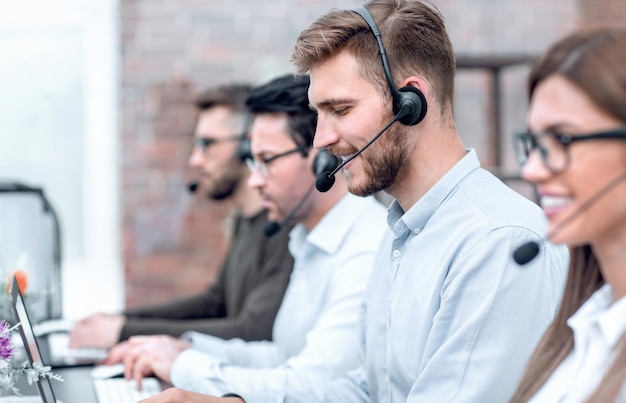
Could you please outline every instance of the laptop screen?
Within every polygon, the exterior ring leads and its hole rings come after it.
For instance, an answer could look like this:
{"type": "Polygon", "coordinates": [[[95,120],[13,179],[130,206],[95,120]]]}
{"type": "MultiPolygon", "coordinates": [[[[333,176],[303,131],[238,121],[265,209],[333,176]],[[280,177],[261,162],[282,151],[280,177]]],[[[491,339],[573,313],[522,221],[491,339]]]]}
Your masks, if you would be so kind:
{"type": "MultiPolygon", "coordinates": [[[[17,321],[21,324],[18,328],[28,357],[31,365],[37,364],[43,366],[45,365],[42,359],[40,351],[32,327],[24,301],[20,291],[18,283],[15,277],[12,277],[10,285],[10,296],[13,308],[17,321]]],[[[36,382],[38,391],[42,399],[43,403],[56,403],[56,399],[49,378],[39,378],[36,382]]]]}

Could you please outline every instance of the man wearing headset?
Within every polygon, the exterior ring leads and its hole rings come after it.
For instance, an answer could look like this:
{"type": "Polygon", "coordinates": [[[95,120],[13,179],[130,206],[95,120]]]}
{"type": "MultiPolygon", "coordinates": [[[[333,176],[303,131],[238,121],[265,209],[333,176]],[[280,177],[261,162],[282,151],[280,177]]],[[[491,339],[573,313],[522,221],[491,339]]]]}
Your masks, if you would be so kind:
{"type": "Polygon", "coordinates": [[[270,340],[275,316],[284,294],[293,265],[293,260],[287,248],[288,238],[286,232],[271,238],[266,237],[263,231],[267,221],[267,213],[257,192],[247,186],[249,171],[244,162],[250,147],[245,134],[248,117],[245,101],[251,87],[247,84],[231,83],[209,89],[199,94],[195,103],[199,113],[189,165],[198,171],[200,179],[189,186],[192,191],[201,190],[211,200],[231,201],[234,207],[232,238],[229,251],[216,280],[202,293],[153,306],[140,307],[120,314],[97,313],[78,321],[70,335],[72,347],[89,347],[108,348],[135,335],[166,334],[177,336],[190,329],[228,339],[239,338],[246,340],[270,340]]]}
{"type": "MultiPolygon", "coordinates": [[[[549,245],[542,236],[547,228],[540,209],[481,168],[475,151],[463,147],[453,117],[454,54],[442,18],[435,8],[417,0],[370,0],[362,10],[334,10],[316,20],[297,40],[291,57],[299,73],[310,72],[309,100],[319,114],[314,145],[344,159],[343,173],[353,194],[366,195],[383,190],[395,197],[388,211],[388,229],[379,251],[367,291],[361,325],[361,366],[344,378],[300,393],[269,391],[264,395],[229,391],[240,396],[226,399],[254,402],[505,402],[512,395],[534,346],[553,317],[563,288],[567,265],[566,250],[549,245]],[[511,258],[516,247],[530,240],[539,242],[542,254],[522,269],[511,258]]],[[[222,400],[175,389],[164,394],[170,399],[148,399],[144,402],[213,402],[222,400]]],[[[332,171],[321,176],[320,189],[332,187],[332,171]]]]}
{"type": "Polygon", "coordinates": [[[131,350],[124,360],[126,377],[137,379],[152,373],[178,387],[203,393],[219,395],[234,390],[253,392],[275,389],[284,390],[308,389],[332,379],[339,378],[358,365],[358,316],[375,255],[385,229],[385,208],[373,197],[361,198],[348,193],[343,177],[328,193],[319,193],[314,187],[316,176],[337,166],[338,160],[324,151],[312,149],[317,114],[310,109],[307,93],[309,82],[308,76],[297,77],[287,74],[253,89],[246,103],[254,116],[250,132],[252,155],[250,185],[260,194],[269,219],[275,223],[267,228],[274,230],[289,222],[297,223],[290,233],[289,248],[295,260],[292,276],[274,324],[272,342],[244,342],[240,340],[224,340],[195,332],[183,335],[182,341],[166,337],[130,338],[131,350]]]}

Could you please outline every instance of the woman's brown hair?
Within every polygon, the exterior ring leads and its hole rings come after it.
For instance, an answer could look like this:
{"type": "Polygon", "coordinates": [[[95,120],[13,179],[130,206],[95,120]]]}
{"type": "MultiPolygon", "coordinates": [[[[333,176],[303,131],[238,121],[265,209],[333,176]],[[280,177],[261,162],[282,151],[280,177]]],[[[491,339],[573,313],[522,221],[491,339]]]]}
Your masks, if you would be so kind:
{"type": "MultiPolygon", "coordinates": [[[[578,31],[555,43],[545,54],[531,72],[529,80],[529,94],[531,98],[538,85],[547,78],[556,75],[562,76],[580,89],[599,107],[614,117],[626,122],[626,27],[604,27],[578,31]]],[[[548,328],[530,359],[521,381],[511,400],[512,403],[526,402],[532,398],[574,347],[573,333],[566,321],[605,283],[597,258],[589,245],[572,247],[568,277],[561,306],[554,320],[548,328]]],[[[626,379],[626,337],[622,336],[617,345],[614,360],[592,395],[587,398],[587,402],[609,402],[615,400],[626,379]]]]}

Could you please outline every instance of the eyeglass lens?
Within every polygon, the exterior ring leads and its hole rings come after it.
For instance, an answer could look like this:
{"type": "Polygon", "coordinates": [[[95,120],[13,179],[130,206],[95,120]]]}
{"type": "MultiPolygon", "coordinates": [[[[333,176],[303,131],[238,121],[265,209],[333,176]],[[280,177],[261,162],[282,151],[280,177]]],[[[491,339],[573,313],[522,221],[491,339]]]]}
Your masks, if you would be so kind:
{"type": "Polygon", "coordinates": [[[526,163],[532,151],[536,149],[540,154],[542,160],[548,169],[556,172],[564,169],[567,164],[567,155],[566,146],[557,139],[555,135],[548,133],[537,135],[527,132],[517,134],[515,143],[518,162],[521,167],[526,163]]]}

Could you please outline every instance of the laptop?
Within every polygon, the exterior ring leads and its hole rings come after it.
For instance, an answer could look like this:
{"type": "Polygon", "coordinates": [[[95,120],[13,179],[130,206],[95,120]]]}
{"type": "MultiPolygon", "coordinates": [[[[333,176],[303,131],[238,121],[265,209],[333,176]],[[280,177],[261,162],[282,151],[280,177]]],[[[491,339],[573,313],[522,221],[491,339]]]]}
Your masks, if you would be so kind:
{"type": "Polygon", "coordinates": [[[39,323],[32,324],[31,328],[39,344],[39,348],[41,357],[48,365],[55,369],[61,368],[83,366],[92,366],[96,364],[107,356],[107,350],[94,348],[69,348],[69,333],[74,325],[74,321],[63,319],[53,319],[51,320],[45,320],[39,323]]]}
{"type": "MultiPolygon", "coordinates": [[[[134,381],[128,381],[122,378],[112,378],[108,379],[90,379],[93,384],[96,400],[100,403],[115,403],[134,402],[161,392],[161,386],[156,378],[143,378],[142,383],[142,391],[137,391],[134,381]]],[[[33,330],[25,304],[15,277],[12,277],[10,285],[10,296],[16,319],[22,325],[18,327],[29,361],[33,365],[38,364],[42,366],[46,365],[33,330]]],[[[42,403],[62,403],[56,399],[50,378],[44,377],[35,381],[42,403]]],[[[87,403],[79,396],[81,403],[87,403]]]]}
{"type": "MultiPolygon", "coordinates": [[[[24,301],[19,289],[18,281],[12,276],[10,286],[10,296],[16,319],[22,325],[18,327],[28,358],[31,365],[37,364],[43,366],[45,365],[43,361],[37,341],[35,337],[24,301]]],[[[53,390],[50,379],[46,377],[36,379],[37,389],[43,403],[57,403],[53,390]]]]}

